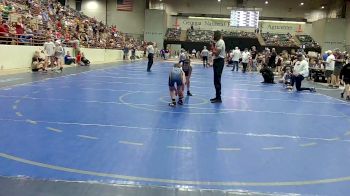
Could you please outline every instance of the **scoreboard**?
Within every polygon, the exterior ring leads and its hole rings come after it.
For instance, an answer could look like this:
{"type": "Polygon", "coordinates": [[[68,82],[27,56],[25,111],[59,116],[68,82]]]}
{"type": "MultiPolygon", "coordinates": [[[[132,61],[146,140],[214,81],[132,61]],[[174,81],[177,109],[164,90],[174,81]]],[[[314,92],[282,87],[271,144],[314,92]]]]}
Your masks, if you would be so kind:
{"type": "Polygon", "coordinates": [[[249,28],[258,28],[259,16],[259,11],[255,10],[232,10],[231,13],[230,22],[230,26],[234,27],[249,28]]]}

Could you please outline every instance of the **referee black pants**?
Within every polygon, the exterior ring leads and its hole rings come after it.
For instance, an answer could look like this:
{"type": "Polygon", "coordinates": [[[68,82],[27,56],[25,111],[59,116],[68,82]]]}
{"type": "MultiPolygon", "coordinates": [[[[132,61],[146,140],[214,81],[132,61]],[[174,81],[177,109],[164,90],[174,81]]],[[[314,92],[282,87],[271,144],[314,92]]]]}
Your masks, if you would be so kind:
{"type": "Polygon", "coordinates": [[[147,71],[150,71],[153,64],[153,60],[154,54],[153,53],[149,53],[148,56],[148,62],[147,71]]]}
{"type": "Polygon", "coordinates": [[[214,84],[216,92],[216,97],[217,99],[221,99],[221,78],[224,66],[224,58],[217,58],[219,59],[214,59],[213,65],[214,79],[214,84]]]}

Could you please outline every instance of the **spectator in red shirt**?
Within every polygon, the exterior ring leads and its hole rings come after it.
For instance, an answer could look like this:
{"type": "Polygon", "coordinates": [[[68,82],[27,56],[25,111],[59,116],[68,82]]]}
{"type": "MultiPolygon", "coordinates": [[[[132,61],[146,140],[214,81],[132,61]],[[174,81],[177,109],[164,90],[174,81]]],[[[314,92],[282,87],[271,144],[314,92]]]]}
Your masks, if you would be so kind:
{"type": "Polygon", "coordinates": [[[25,27],[23,23],[22,22],[21,18],[19,18],[15,26],[16,30],[16,34],[19,35],[25,34],[24,33],[25,27]]]}
{"type": "Polygon", "coordinates": [[[9,28],[6,22],[6,20],[2,20],[0,24],[0,36],[5,37],[9,36],[9,28]]]}
{"type": "Polygon", "coordinates": [[[0,21],[0,44],[9,44],[11,40],[10,39],[9,37],[8,39],[9,35],[9,29],[8,25],[7,25],[5,20],[1,20],[3,21],[0,21]]]}

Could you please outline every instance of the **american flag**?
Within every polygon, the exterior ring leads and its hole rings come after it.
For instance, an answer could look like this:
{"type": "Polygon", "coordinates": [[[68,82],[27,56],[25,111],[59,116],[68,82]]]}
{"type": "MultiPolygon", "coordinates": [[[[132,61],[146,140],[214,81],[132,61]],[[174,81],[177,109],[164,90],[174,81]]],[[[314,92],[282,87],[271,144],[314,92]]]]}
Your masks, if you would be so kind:
{"type": "Polygon", "coordinates": [[[132,11],[133,9],[133,0],[117,0],[117,11],[132,11]]]}

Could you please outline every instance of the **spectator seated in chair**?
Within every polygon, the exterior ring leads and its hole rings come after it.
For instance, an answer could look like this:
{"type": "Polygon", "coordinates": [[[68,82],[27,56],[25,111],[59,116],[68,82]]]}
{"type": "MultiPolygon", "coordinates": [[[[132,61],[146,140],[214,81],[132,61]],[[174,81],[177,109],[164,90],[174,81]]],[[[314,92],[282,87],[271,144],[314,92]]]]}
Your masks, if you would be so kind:
{"type": "Polygon", "coordinates": [[[274,75],[272,70],[270,70],[272,69],[268,67],[267,64],[264,64],[262,69],[260,70],[260,74],[261,72],[263,79],[264,77],[264,81],[262,83],[272,84],[276,83],[274,81],[274,75]]]}

